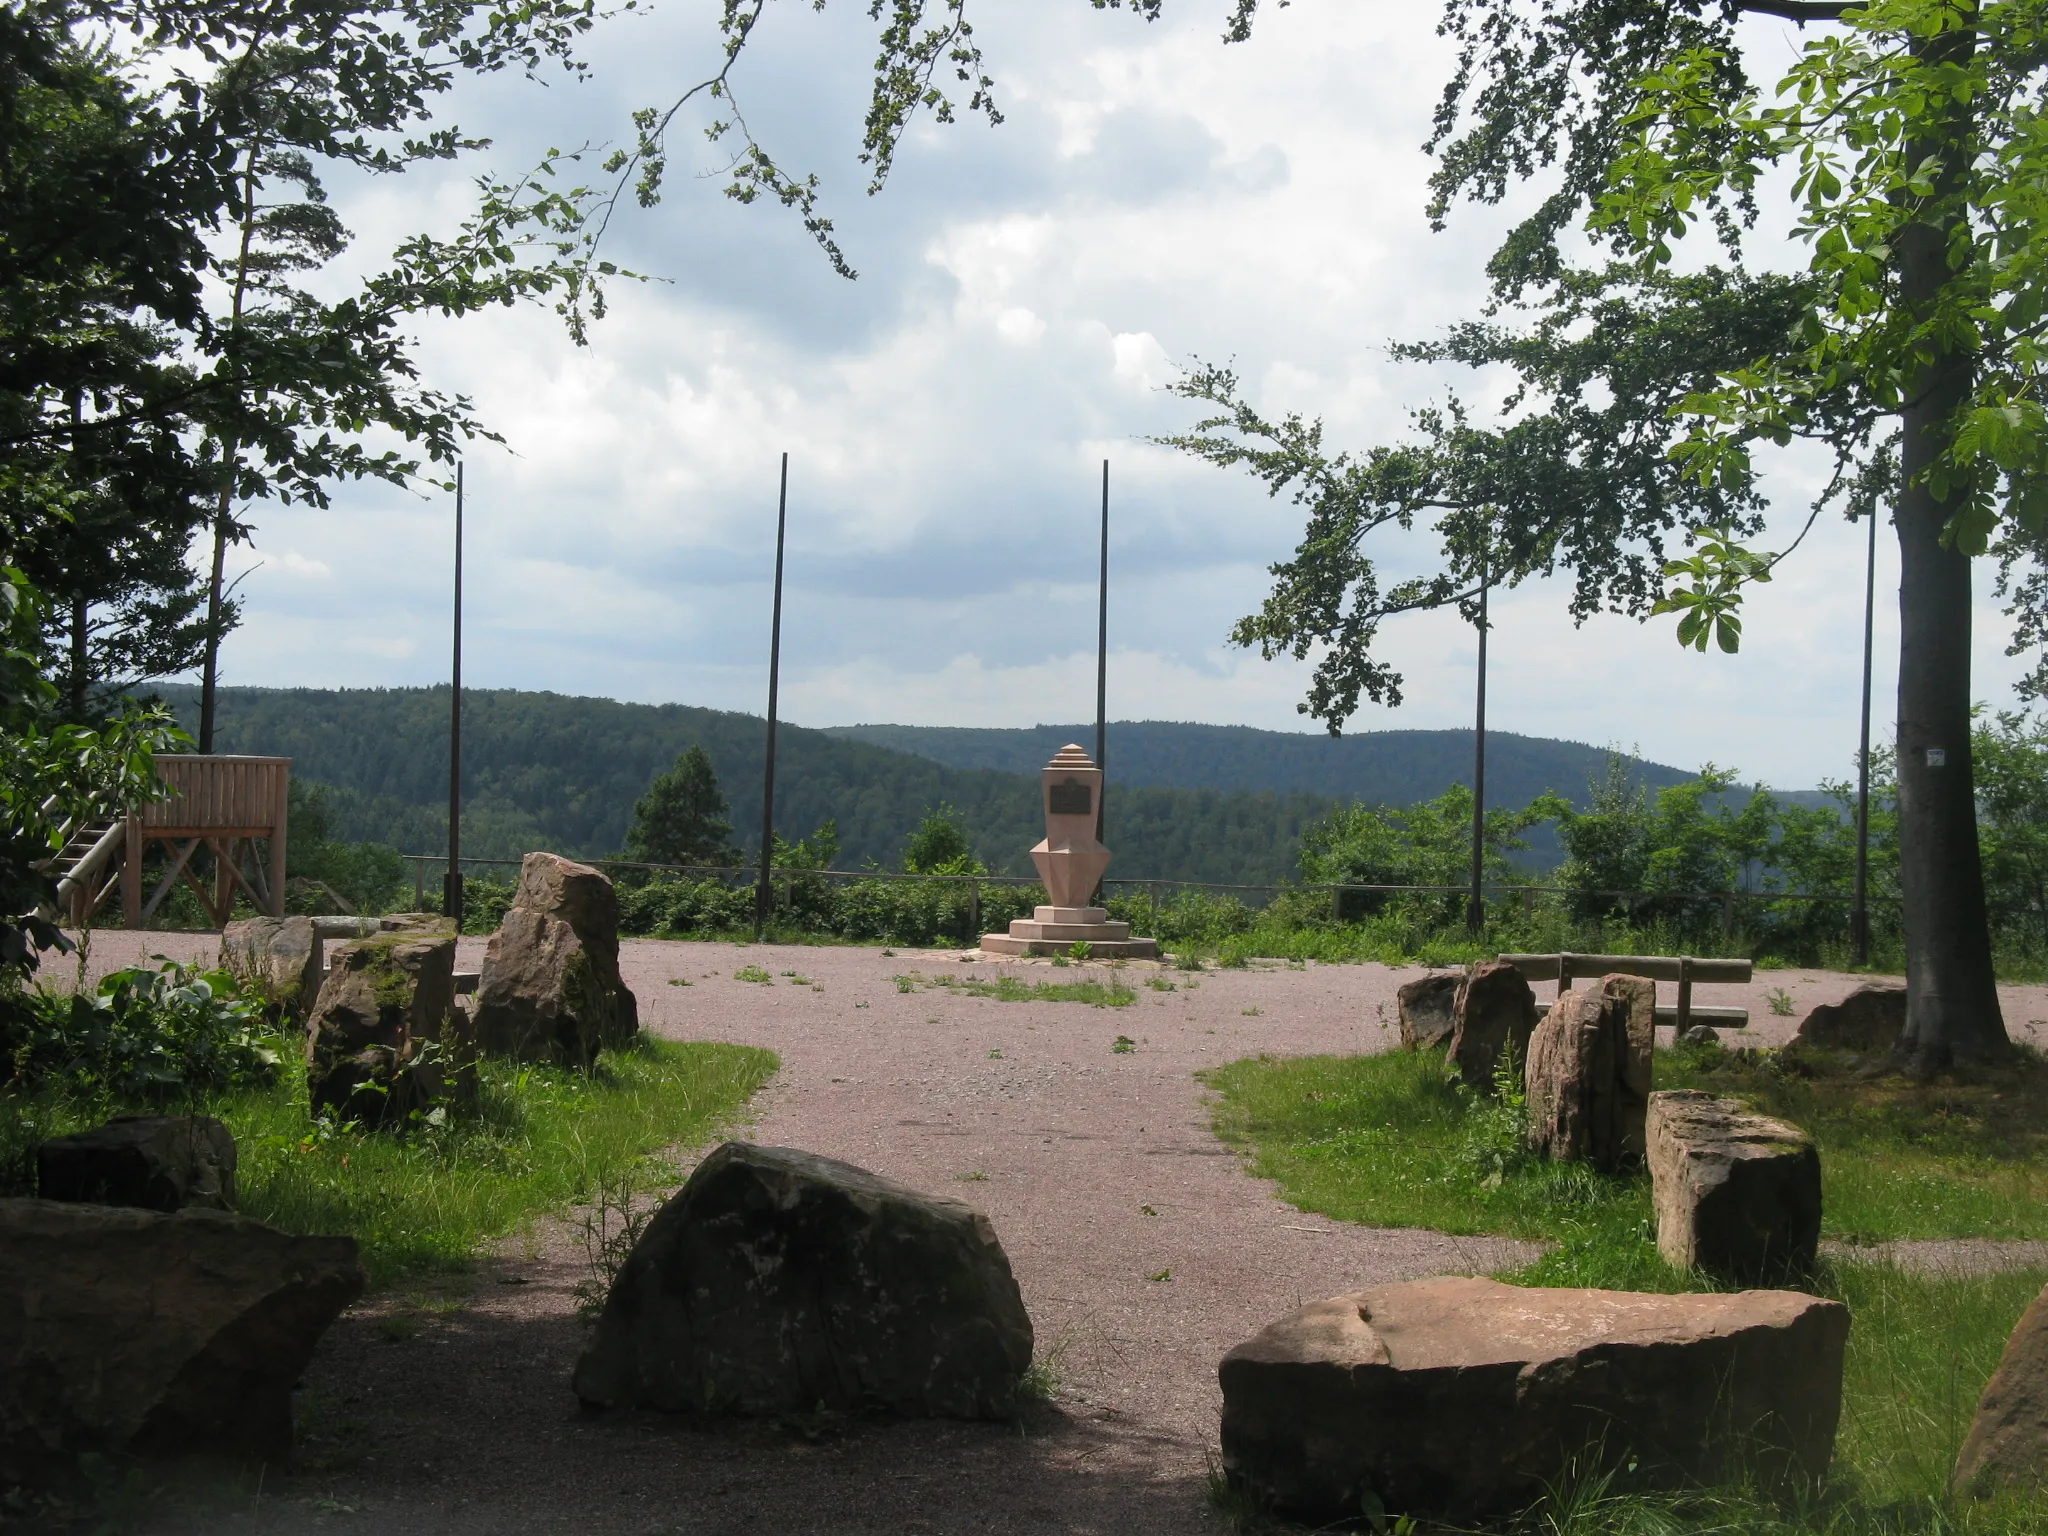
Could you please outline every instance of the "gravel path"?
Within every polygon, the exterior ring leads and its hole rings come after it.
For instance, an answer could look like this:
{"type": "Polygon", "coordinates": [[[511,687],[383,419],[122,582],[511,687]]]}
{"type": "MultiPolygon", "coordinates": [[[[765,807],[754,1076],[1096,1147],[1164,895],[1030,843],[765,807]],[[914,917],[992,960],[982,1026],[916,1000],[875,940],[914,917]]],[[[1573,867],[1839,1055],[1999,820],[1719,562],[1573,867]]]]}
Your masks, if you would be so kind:
{"type": "MultiPolygon", "coordinates": [[[[160,1520],[162,1530],[655,1533],[828,1532],[1176,1532],[1221,1530],[1203,1499],[1218,1407],[1215,1362],[1230,1345],[1301,1301],[1390,1280],[1494,1270],[1534,1256],[1529,1244],[1336,1224],[1285,1206],[1212,1135],[1198,1071],[1254,1053],[1376,1052],[1394,1040],[1394,989],[1418,970],[1316,965],[1188,974],[1129,966],[1140,1000],[1126,1008],[1001,1001],[899,978],[1078,980],[1102,968],[960,961],[957,954],[627,941],[622,962],[648,1028],[669,1038],[729,1040],[774,1048],[784,1064],[739,1135],[831,1155],[986,1209],[1005,1245],[1060,1386],[1056,1405],[1021,1427],[872,1423],[841,1427],[815,1441],[764,1426],[706,1433],[650,1415],[582,1416],[566,1384],[584,1335],[573,1306],[584,1257],[559,1227],[508,1244],[459,1306],[414,1312],[418,1335],[391,1343],[391,1315],[425,1299],[372,1298],[329,1333],[302,1394],[307,1465],[238,1509],[160,1520]],[[734,979],[749,964],[774,975],[769,985],[734,979]]],[[[1749,988],[1702,989],[1701,1002],[1749,1004],[1760,1041],[1780,1040],[1795,1022],[1768,1013],[1767,992],[1783,986],[1803,1008],[1847,992],[1849,977],[1775,972],[1749,988]]],[[[2040,1038],[2048,988],[2006,989],[2013,1032],[2040,1038]]],[[[94,971],[134,958],[139,940],[113,932],[95,940],[94,971]]],[[[192,958],[209,953],[210,937],[151,934],[151,949],[192,958]]],[[[483,940],[464,940],[461,964],[475,966],[483,940]]]]}

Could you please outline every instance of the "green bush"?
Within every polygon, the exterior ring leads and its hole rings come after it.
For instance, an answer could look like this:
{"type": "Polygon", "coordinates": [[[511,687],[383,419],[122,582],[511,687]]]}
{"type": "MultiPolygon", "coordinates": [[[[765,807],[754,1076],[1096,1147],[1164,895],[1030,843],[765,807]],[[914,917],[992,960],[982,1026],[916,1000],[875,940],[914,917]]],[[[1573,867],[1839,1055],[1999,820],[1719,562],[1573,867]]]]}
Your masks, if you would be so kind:
{"type": "Polygon", "coordinates": [[[463,931],[468,934],[490,934],[499,926],[516,893],[516,881],[495,876],[475,876],[464,879],[463,931]]]}
{"type": "Polygon", "coordinates": [[[275,1074],[282,1048],[260,1003],[243,997],[230,973],[167,962],[158,969],[135,967],[110,973],[91,993],[55,993],[17,988],[0,1004],[0,1052],[4,1052],[5,1092],[34,1091],[49,1088],[153,1103],[269,1082],[275,1074]]]}

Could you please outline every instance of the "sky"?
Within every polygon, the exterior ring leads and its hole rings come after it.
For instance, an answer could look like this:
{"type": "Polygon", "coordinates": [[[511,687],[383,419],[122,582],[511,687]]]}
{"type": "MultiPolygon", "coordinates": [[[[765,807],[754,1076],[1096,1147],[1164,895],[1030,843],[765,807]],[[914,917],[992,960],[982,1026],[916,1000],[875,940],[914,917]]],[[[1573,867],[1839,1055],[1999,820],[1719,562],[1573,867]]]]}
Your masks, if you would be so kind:
{"type": "MultiPolygon", "coordinates": [[[[814,171],[858,281],[837,277],[788,211],[720,196],[715,153],[683,118],[662,204],[618,211],[605,254],[652,280],[612,286],[612,310],[579,349],[544,306],[418,326],[425,381],[470,396],[504,445],[479,444],[467,460],[464,683],[763,711],[780,455],[790,455],[781,717],[794,723],[1013,726],[1093,717],[1100,465],[1110,462],[1109,716],[1321,730],[1297,710],[1310,668],[1227,644],[1299,538],[1301,511],[1253,483],[1147,442],[1191,426],[1198,412],[1163,388],[1194,360],[1233,363],[1255,405],[1324,418],[1333,446],[1387,442],[1448,385],[1490,407],[1501,385],[1394,362],[1388,343],[1431,336],[1484,304],[1483,264],[1515,209],[1458,209],[1443,233],[1427,228],[1423,139],[1450,61],[1431,6],[1308,0],[1263,12],[1249,44],[1220,43],[1226,0],[1170,0],[1157,24],[1074,0],[980,0],[972,12],[1006,120],[919,121],[877,198],[856,158],[874,42],[865,4],[773,5],[735,75],[750,126],[785,164],[814,171]]],[[[1825,518],[1750,604],[1740,656],[1681,650],[1668,619],[1569,621],[1562,579],[1494,595],[1489,726],[1614,746],[1687,768],[1711,762],[1788,789],[1851,773],[1861,667],[1864,528],[1825,518]]],[[[234,552],[245,621],[223,650],[224,685],[412,687],[448,678],[452,500],[379,485],[347,485],[327,509],[256,506],[254,544],[234,552]]],[[[635,110],[703,76],[715,50],[711,3],[655,4],[598,26],[586,83],[496,79],[459,90],[450,117],[494,142],[474,165],[331,187],[365,265],[415,229],[454,230],[478,169],[517,174],[549,147],[619,142],[635,110]]],[[[1476,637],[1454,614],[1390,624],[1379,645],[1407,678],[1400,708],[1362,707],[1347,732],[1470,724],[1476,637]]],[[[2023,663],[2003,655],[2009,630],[1980,568],[1975,677],[1979,698],[2009,708],[2023,663]]],[[[1887,735],[1896,673],[1896,551],[1879,536],[1874,733],[1887,735]]],[[[1814,465],[1794,460],[1774,474],[1776,548],[1804,521],[1814,465]]],[[[1742,34],[1757,71],[1768,74],[1798,47],[1791,24],[1756,17],[1742,34]]],[[[1418,539],[1380,546],[1390,573],[1424,569],[1418,539]]]]}

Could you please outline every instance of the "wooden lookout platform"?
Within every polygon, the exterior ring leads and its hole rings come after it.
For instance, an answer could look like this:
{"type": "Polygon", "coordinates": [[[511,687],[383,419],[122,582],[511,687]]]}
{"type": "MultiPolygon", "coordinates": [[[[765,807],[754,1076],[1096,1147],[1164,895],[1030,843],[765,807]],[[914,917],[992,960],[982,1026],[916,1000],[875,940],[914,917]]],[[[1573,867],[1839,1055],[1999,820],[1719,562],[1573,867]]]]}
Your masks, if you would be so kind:
{"type": "Polygon", "coordinates": [[[283,916],[290,758],[183,754],[158,756],[155,767],[173,793],[134,812],[109,816],[75,829],[57,865],[60,913],[75,926],[84,926],[118,884],[126,927],[146,928],[181,880],[193,890],[216,927],[229,921],[237,895],[244,893],[261,914],[283,916]],[[164,846],[171,862],[153,891],[145,895],[145,855],[152,842],[164,846]],[[203,879],[193,860],[203,849],[211,855],[210,879],[203,879]]]}

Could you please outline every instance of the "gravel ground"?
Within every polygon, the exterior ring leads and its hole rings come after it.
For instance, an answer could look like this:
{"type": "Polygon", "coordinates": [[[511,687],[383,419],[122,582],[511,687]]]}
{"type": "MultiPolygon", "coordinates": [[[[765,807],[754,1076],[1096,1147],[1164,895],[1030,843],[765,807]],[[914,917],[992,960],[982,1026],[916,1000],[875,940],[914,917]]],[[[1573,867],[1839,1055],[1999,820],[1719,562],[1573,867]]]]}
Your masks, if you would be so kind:
{"type": "MultiPolygon", "coordinates": [[[[1003,1240],[1059,1385],[1055,1402],[1020,1427],[862,1422],[815,1436],[761,1426],[709,1433],[649,1415],[584,1416],[567,1387],[584,1334],[573,1304],[585,1257],[560,1225],[507,1244],[460,1299],[374,1297],[340,1320],[323,1344],[303,1391],[304,1466],[230,1506],[150,1521],[159,1530],[449,1532],[1173,1532],[1222,1530],[1204,1503],[1218,1404],[1214,1365],[1229,1346],[1302,1301],[1401,1278],[1490,1271],[1534,1256],[1529,1244],[1334,1224],[1287,1207],[1212,1136],[1197,1071],[1253,1053],[1375,1052],[1394,1039],[1394,989],[1419,970],[1316,965],[1188,974],[1131,965],[1140,1000],[1123,1009],[975,998],[897,976],[1066,980],[1105,975],[1102,968],[962,961],[956,953],[626,941],[621,962],[649,1029],[669,1038],[737,1041],[776,1049],[784,1065],[737,1134],[834,1156],[985,1209],[1003,1240]],[[416,1336],[392,1343],[391,1314],[404,1309],[420,1323],[416,1336]],[[747,964],[774,974],[769,986],[733,978],[747,964]],[[1178,990],[1143,987],[1154,974],[1178,990]]],[[[1701,1003],[1747,1003],[1759,1042],[1781,1041],[1796,1021],[1769,1012],[1770,990],[1790,992],[1796,1012],[1847,993],[1854,979],[1817,972],[1772,972],[1748,988],[1701,988],[1701,1003]]],[[[2041,1040],[2048,987],[2004,988],[2013,1033],[2041,1040]]],[[[142,936],[97,936],[91,970],[131,961],[142,936]]],[[[149,949],[185,958],[209,953],[210,936],[148,934],[149,949]]],[[[475,967],[484,941],[464,940],[459,964],[475,967]]]]}

